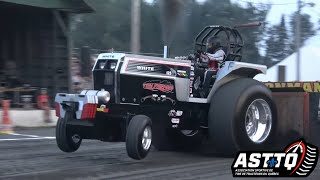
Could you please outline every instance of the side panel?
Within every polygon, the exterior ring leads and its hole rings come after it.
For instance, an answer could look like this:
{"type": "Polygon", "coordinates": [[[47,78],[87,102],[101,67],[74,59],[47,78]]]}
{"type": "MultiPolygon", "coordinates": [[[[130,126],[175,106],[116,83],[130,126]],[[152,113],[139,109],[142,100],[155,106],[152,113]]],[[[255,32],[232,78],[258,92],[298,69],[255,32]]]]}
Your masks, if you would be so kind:
{"type": "Polygon", "coordinates": [[[121,86],[120,91],[120,103],[129,103],[145,105],[146,104],[150,105],[157,104],[162,104],[175,105],[177,100],[176,97],[176,90],[174,80],[170,79],[163,79],[150,77],[127,75],[122,74],[120,77],[121,86]]]}
{"type": "Polygon", "coordinates": [[[166,61],[158,61],[152,60],[140,59],[126,58],[128,59],[128,63],[125,69],[126,72],[137,73],[135,74],[155,75],[185,78],[189,79],[190,75],[190,66],[186,63],[182,63],[166,61]]]}
{"type": "MultiPolygon", "coordinates": [[[[159,96],[166,95],[162,93],[168,90],[164,90],[162,91],[156,88],[172,88],[168,86],[173,85],[174,97],[175,100],[187,102],[189,100],[190,88],[190,74],[191,66],[190,61],[180,61],[176,60],[170,61],[165,59],[159,60],[147,59],[147,57],[140,58],[134,57],[126,57],[123,66],[121,70],[121,98],[125,93],[127,97],[127,95],[128,83],[130,87],[136,87],[138,82],[140,84],[139,86],[143,88],[143,84],[145,84],[145,88],[151,88],[153,93],[159,96]],[[157,87],[147,87],[152,86],[152,84],[157,87]],[[129,83],[127,79],[131,79],[129,83]],[[132,82],[136,82],[136,84],[132,84],[132,82]]],[[[135,92],[142,97],[148,96],[151,94],[144,94],[140,92],[135,92]]],[[[170,96],[171,99],[171,93],[170,96]]]]}

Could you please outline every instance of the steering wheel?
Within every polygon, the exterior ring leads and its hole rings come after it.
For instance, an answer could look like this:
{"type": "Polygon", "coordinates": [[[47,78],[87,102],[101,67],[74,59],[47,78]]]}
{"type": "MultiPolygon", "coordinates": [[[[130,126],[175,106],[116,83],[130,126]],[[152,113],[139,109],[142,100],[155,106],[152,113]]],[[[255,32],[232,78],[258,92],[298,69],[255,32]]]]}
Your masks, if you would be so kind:
{"type": "Polygon", "coordinates": [[[201,63],[201,59],[199,53],[197,53],[199,54],[195,53],[188,56],[189,61],[190,59],[193,64],[194,64],[195,68],[201,69],[205,69],[208,68],[208,63],[202,62],[201,63]]]}

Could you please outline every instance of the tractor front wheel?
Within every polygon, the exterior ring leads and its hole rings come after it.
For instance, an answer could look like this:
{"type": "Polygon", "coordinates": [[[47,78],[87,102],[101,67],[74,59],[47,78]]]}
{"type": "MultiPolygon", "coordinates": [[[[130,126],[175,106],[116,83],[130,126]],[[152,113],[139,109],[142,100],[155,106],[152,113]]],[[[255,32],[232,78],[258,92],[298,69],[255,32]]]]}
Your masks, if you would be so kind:
{"type": "Polygon", "coordinates": [[[75,152],[80,147],[82,140],[82,138],[77,134],[72,131],[72,128],[68,127],[67,122],[67,121],[71,121],[74,117],[74,113],[70,112],[66,112],[65,117],[63,118],[59,118],[56,127],[56,142],[60,150],[64,152],[75,152]]]}
{"type": "Polygon", "coordinates": [[[152,123],[150,118],[144,115],[135,115],[131,120],[127,129],[126,140],[126,148],[128,156],[134,159],[139,160],[140,160],[146,157],[150,150],[152,142],[152,123]]]}

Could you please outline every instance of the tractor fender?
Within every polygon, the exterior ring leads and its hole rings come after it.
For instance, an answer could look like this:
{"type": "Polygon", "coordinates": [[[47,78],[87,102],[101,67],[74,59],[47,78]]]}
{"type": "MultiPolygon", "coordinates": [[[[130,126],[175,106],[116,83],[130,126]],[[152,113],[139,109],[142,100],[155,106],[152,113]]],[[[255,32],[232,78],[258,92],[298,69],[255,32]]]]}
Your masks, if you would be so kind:
{"type": "Polygon", "coordinates": [[[226,61],[224,65],[218,72],[216,77],[216,81],[213,86],[207,98],[207,103],[210,103],[212,97],[216,90],[225,84],[233,80],[240,78],[254,78],[256,75],[261,73],[266,74],[267,68],[265,65],[261,65],[249,63],[230,61],[226,61]]]}

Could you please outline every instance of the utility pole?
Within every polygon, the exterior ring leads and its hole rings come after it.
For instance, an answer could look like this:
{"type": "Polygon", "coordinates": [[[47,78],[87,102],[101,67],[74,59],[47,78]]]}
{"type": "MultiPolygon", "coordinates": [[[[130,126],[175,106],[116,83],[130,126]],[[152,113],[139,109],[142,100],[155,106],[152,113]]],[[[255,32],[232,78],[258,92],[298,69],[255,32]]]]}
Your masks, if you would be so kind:
{"type": "Polygon", "coordinates": [[[300,0],[297,0],[297,5],[298,7],[296,21],[296,51],[297,57],[296,55],[297,63],[297,81],[300,81],[300,75],[301,71],[300,66],[301,62],[300,61],[300,55],[301,37],[301,9],[306,6],[314,7],[315,5],[316,4],[312,2],[308,3],[305,3],[300,0]]]}
{"type": "Polygon", "coordinates": [[[140,20],[141,12],[141,0],[131,0],[131,52],[135,54],[138,54],[140,51],[140,24],[141,18],[140,20]]]}
{"type": "Polygon", "coordinates": [[[301,18],[300,18],[302,3],[301,5],[301,0],[298,0],[297,4],[298,8],[296,19],[296,53],[297,69],[297,81],[300,81],[300,51],[301,35],[301,18]]]}

